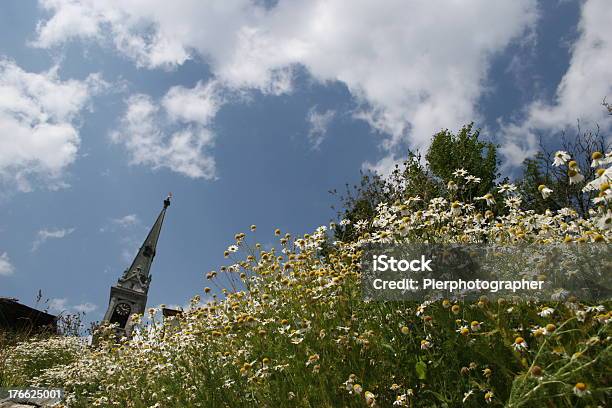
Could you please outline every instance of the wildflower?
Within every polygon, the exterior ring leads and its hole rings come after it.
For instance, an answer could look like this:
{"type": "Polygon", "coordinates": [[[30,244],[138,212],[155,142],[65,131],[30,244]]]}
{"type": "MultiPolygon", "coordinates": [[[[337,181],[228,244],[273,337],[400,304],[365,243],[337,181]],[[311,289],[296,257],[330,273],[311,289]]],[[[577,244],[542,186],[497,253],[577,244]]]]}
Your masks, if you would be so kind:
{"type": "Polygon", "coordinates": [[[360,384],[354,384],[352,388],[353,391],[358,394],[361,394],[363,390],[360,384]]]}
{"type": "Polygon", "coordinates": [[[504,200],[506,207],[507,207],[511,209],[518,209],[520,206],[522,202],[522,200],[518,197],[509,197],[504,200]]]}
{"type": "Polygon", "coordinates": [[[486,368],[483,370],[483,374],[487,379],[491,377],[492,375],[492,370],[490,368],[486,368]]]}
{"type": "Polygon", "coordinates": [[[257,228],[255,224],[254,224],[250,226],[250,230],[254,232],[255,230],[256,232],[256,228],[257,228]]]}
{"type": "Polygon", "coordinates": [[[456,177],[463,177],[467,175],[468,173],[466,169],[460,168],[461,169],[457,169],[451,174],[456,177]]]}
{"type": "Polygon", "coordinates": [[[550,307],[543,307],[539,313],[537,314],[542,317],[546,317],[551,315],[554,313],[554,309],[550,307]]]}
{"type": "Polygon", "coordinates": [[[404,394],[396,396],[396,400],[393,402],[393,406],[407,406],[407,398],[406,394],[404,394]]]}
{"type": "Polygon", "coordinates": [[[277,228],[278,229],[275,229],[274,233],[276,236],[280,236],[281,232],[281,230],[277,228]]]}
{"type": "Polygon", "coordinates": [[[509,192],[513,192],[517,190],[517,188],[514,184],[508,183],[504,183],[499,187],[498,192],[501,193],[509,192]]]}
{"type": "Polygon", "coordinates": [[[598,219],[597,223],[597,227],[601,229],[602,230],[606,230],[612,228],[612,210],[609,209],[605,214],[598,219]]]}
{"type": "Polygon", "coordinates": [[[517,336],[513,344],[514,349],[518,351],[525,350],[527,349],[527,344],[523,338],[519,336],[518,338],[517,336]]]}
{"type": "Polygon", "coordinates": [[[494,393],[491,391],[487,391],[489,392],[486,392],[484,397],[486,402],[487,403],[491,403],[494,396],[494,393]]]}
{"type": "Polygon", "coordinates": [[[309,357],[307,363],[306,361],[306,366],[307,366],[316,362],[319,361],[320,357],[319,354],[314,354],[310,356],[309,357]]]}
{"type": "Polygon", "coordinates": [[[481,182],[481,178],[470,175],[467,175],[465,178],[466,182],[471,182],[476,184],[481,182]]]}
{"type": "Polygon", "coordinates": [[[570,169],[568,172],[569,179],[569,183],[572,184],[580,183],[584,180],[584,176],[578,171],[580,170],[570,169]]]}
{"type": "Polygon", "coordinates": [[[545,334],[550,334],[556,330],[556,326],[553,324],[547,324],[545,328],[545,334]]]}
{"type": "Polygon", "coordinates": [[[589,313],[594,312],[603,312],[605,309],[606,308],[602,305],[599,305],[595,306],[588,306],[585,308],[585,312],[589,313]]]}
{"type": "Polygon", "coordinates": [[[543,198],[543,199],[547,199],[553,191],[553,190],[549,188],[542,184],[538,186],[538,189],[541,194],[543,198]]]}
{"type": "Polygon", "coordinates": [[[474,331],[478,331],[482,328],[481,327],[482,322],[474,321],[472,321],[470,325],[471,330],[474,331]]]}
{"type": "Polygon", "coordinates": [[[465,403],[470,396],[474,394],[473,390],[470,390],[466,393],[464,393],[464,397],[462,401],[462,403],[465,403]]]}
{"type": "Polygon", "coordinates": [[[402,334],[407,335],[410,333],[410,329],[406,326],[403,326],[401,329],[402,334]]]}
{"type": "Polygon", "coordinates": [[[574,395],[575,393],[578,397],[582,397],[590,393],[591,392],[587,390],[587,386],[586,384],[582,382],[577,382],[579,383],[576,383],[573,389],[574,395]]]}
{"type": "Polygon", "coordinates": [[[595,168],[603,164],[605,164],[606,160],[601,152],[597,151],[592,153],[591,158],[592,160],[591,167],[595,168]]]}
{"type": "Polygon", "coordinates": [[[481,197],[477,197],[476,200],[485,200],[487,205],[491,206],[495,205],[496,202],[492,194],[490,193],[488,193],[481,197]]]}
{"type": "Polygon", "coordinates": [[[536,365],[534,365],[531,369],[530,371],[531,375],[535,377],[539,377],[542,376],[543,372],[543,370],[540,366],[536,365]]]}
{"type": "Polygon", "coordinates": [[[459,216],[461,213],[461,203],[457,201],[454,201],[451,205],[451,211],[452,215],[457,216],[459,216]]]}
{"type": "Polygon", "coordinates": [[[445,308],[449,308],[451,304],[451,303],[448,299],[444,299],[442,303],[442,306],[445,308]]]}
{"type": "Polygon", "coordinates": [[[456,304],[452,306],[451,310],[454,314],[458,314],[459,313],[461,309],[459,305],[456,304]]]}
{"type": "Polygon", "coordinates": [[[368,391],[366,391],[364,395],[367,406],[371,407],[374,406],[375,406],[376,402],[375,397],[376,397],[372,392],[368,391]]]}
{"type": "Polygon", "coordinates": [[[421,348],[422,350],[426,350],[432,347],[432,343],[427,340],[423,339],[422,341],[421,339],[421,348]]]}
{"type": "Polygon", "coordinates": [[[554,158],[553,165],[558,167],[559,166],[564,165],[569,161],[571,157],[567,152],[563,151],[557,151],[554,156],[554,158]]]}
{"type": "Polygon", "coordinates": [[[465,336],[469,334],[469,330],[467,326],[461,326],[460,328],[455,331],[459,333],[465,336]]]}
{"type": "Polygon", "coordinates": [[[458,186],[457,185],[454,181],[450,180],[447,184],[447,189],[452,192],[454,192],[458,190],[458,186]]]}

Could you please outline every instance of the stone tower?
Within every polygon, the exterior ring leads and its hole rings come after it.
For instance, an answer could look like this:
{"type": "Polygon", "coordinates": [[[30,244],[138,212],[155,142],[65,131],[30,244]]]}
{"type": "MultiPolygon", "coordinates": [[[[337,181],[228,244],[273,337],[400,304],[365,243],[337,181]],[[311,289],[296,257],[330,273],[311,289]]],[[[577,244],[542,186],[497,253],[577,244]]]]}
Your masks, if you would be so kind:
{"type": "Polygon", "coordinates": [[[131,265],[111,288],[108,308],[102,321],[118,324],[117,336],[130,336],[132,327],[130,317],[134,314],[144,314],[146,306],[148,290],[151,280],[150,269],[156,253],[156,248],[166,211],[170,205],[171,193],[163,202],[163,208],[141,247],[131,265]]]}

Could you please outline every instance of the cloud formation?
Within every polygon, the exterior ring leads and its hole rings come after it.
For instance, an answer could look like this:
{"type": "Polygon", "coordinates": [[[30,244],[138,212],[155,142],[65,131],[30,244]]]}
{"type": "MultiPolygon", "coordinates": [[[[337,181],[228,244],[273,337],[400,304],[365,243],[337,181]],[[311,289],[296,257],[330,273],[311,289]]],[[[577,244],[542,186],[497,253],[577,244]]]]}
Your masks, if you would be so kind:
{"type": "Polygon", "coordinates": [[[70,301],[66,298],[53,298],[48,301],[47,306],[50,312],[58,314],[63,313],[69,312],[83,313],[87,314],[97,310],[98,306],[90,302],[85,302],[80,304],[72,305],[68,302],[70,301]]]}
{"type": "Polygon", "coordinates": [[[0,276],[8,276],[13,274],[15,270],[14,266],[13,266],[7,253],[5,252],[0,255],[0,276]]]}
{"type": "Polygon", "coordinates": [[[550,103],[538,99],[525,108],[525,119],[519,122],[503,123],[502,130],[504,141],[501,151],[506,158],[506,166],[519,166],[526,157],[535,153],[538,147],[537,136],[561,131],[576,124],[576,119],[587,123],[590,128],[597,123],[604,125],[610,130],[610,121],[605,120],[607,112],[597,103],[612,93],[612,8],[607,0],[589,0],[583,3],[578,29],[580,34],[577,40],[572,46],[570,64],[557,88],[554,100],[550,103]]]}
{"type": "Polygon", "coordinates": [[[328,128],[336,113],[334,110],[327,110],[324,112],[318,112],[315,105],[309,111],[307,115],[307,121],[309,124],[308,138],[311,144],[313,149],[318,149],[325,138],[328,128]]]}
{"type": "Polygon", "coordinates": [[[113,224],[114,224],[122,228],[125,228],[138,224],[140,221],[137,215],[135,214],[129,214],[125,216],[118,218],[112,220],[113,224]]]}
{"type": "Polygon", "coordinates": [[[160,104],[147,95],[143,94],[132,95],[126,102],[127,110],[122,118],[118,129],[111,133],[111,140],[115,143],[120,144],[129,152],[131,164],[149,166],[154,169],[166,168],[192,178],[216,179],[215,160],[207,151],[214,145],[214,134],[204,125],[208,120],[205,112],[209,112],[215,105],[206,95],[199,92],[198,87],[190,89],[179,87],[173,87],[168,92],[160,104]],[[182,103],[189,104],[189,109],[182,111],[178,108],[182,103]]]}
{"type": "Polygon", "coordinates": [[[68,302],[67,298],[53,298],[49,300],[48,305],[49,310],[55,313],[61,313],[68,310],[68,307],[67,302],[68,302]]]}
{"type": "Polygon", "coordinates": [[[31,251],[35,251],[49,239],[61,239],[69,235],[76,230],[73,228],[66,229],[45,229],[38,231],[36,239],[33,243],[31,251]]]}
{"type": "MultiPolygon", "coordinates": [[[[216,81],[231,90],[255,90],[277,94],[291,91],[295,67],[302,67],[321,83],[338,81],[346,85],[359,105],[354,117],[365,120],[383,135],[382,147],[391,157],[403,143],[422,149],[427,145],[432,134],[444,127],[456,128],[468,122],[480,119],[477,104],[486,86],[488,68],[492,57],[531,29],[537,20],[537,0],[497,1],[494,8],[489,1],[445,2],[443,6],[436,2],[388,0],[383,4],[366,0],[346,2],[317,0],[298,2],[282,0],[272,7],[248,0],[221,0],[208,2],[206,8],[198,1],[169,2],[161,0],[151,0],[145,8],[139,0],[106,1],[84,0],[40,0],[41,5],[49,12],[49,18],[39,23],[36,45],[48,48],[76,39],[98,41],[111,46],[141,67],[172,69],[189,59],[200,58],[207,62],[216,81]]],[[[199,156],[189,156],[186,151],[189,146],[203,147],[208,144],[211,136],[200,128],[188,128],[167,141],[152,117],[160,107],[144,95],[135,95],[126,117],[142,118],[157,137],[136,136],[132,142],[126,132],[124,142],[136,163],[172,168],[191,177],[211,177],[214,166],[209,158],[200,163],[199,156]],[[149,152],[162,153],[162,159],[150,158],[149,152]]],[[[208,122],[215,109],[204,105],[192,110],[181,93],[205,94],[207,89],[200,84],[193,89],[177,91],[162,103],[169,116],[177,121],[208,122]]]]}
{"type": "Polygon", "coordinates": [[[26,72],[13,62],[0,56],[0,182],[15,186],[22,191],[31,191],[33,187],[32,181],[41,181],[51,188],[58,188],[63,185],[62,176],[66,168],[75,160],[80,143],[80,139],[76,122],[78,114],[86,107],[91,95],[101,87],[103,82],[98,75],[90,75],[85,81],[71,80],[62,81],[57,75],[57,65],[46,72],[38,73],[26,72]]]}
{"type": "Polygon", "coordinates": [[[77,312],[88,313],[94,312],[97,308],[97,305],[94,304],[89,302],[85,302],[85,303],[75,305],[71,308],[77,312]]]}

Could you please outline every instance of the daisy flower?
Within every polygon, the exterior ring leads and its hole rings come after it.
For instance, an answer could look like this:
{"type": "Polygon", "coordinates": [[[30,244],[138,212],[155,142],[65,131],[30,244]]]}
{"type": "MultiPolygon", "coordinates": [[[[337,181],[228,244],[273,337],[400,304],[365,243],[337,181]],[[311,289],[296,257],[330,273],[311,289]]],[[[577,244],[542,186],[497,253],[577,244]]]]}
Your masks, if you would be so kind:
{"type": "Polygon", "coordinates": [[[495,205],[496,202],[492,194],[490,193],[488,193],[483,196],[474,198],[477,200],[485,200],[487,205],[491,206],[495,205]]]}
{"type": "Polygon", "coordinates": [[[539,184],[538,189],[541,194],[543,198],[543,199],[547,199],[553,191],[553,190],[549,188],[544,185],[540,185],[539,184]]]}
{"type": "Polygon", "coordinates": [[[569,181],[570,184],[574,184],[582,182],[585,178],[577,169],[571,169],[568,171],[569,181]]]}
{"type": "Polygon", "coordinates": [[[514,349],[518,351],[526,350],[528,346],[527,345],[526,341],[522,337],[518,336],[520,337],[516,337],[516,338],[512,346],[513,346],[514,349]]]}
{"type": "Polygon", "coordinates": [[[590,394],[590,391],[586,388],[588,388],[586,384],[582,382],[577,382],[579,383],[576,383],[573,389],[574,394],[578,396],[578,397],[582,397],[588,394],[590,394]]]}
{"type": "Polygon", "coordinates": [[[551,315],[553,314],[555,310],[553,308],[549,307],[543,307],[539,313],[537,314],[542,317],[546,317],[551,315]]]}
{"type": "Polygon", "coordinates": [[[567,152],[563,151],[557,151],[554,156],[554,158],[553,165],[558,167],[559,166],[564,165],[569,161],[571,157],[567,152]]]}

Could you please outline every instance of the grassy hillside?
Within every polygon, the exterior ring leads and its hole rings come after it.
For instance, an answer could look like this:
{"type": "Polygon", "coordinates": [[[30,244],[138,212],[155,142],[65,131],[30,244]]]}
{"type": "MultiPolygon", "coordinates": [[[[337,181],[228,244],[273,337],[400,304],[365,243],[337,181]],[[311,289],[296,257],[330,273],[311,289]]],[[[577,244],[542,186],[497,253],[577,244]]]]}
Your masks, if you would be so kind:
{"type": "MultiPolygon", "coordinates": [[[[520,199],[509,184],[501,189],[506,201],[506,213],[497,215],[482,206],[440,197],[423,204],[415,196],[393,205],[381,204],[373,220],[354,226],[361,236],[353,242],[330,241],[325,226],[310,235],[295,237],[275,231],[282,251],[268,251],[241,232],[226,253],[230,265],[207,275],[212,288],[224,276],[223,296],[198,307],[200,296],[193,297],[193,307],[180,318],[161,321],[157,310],[149,310],[153,324],[139,324],[139,332],[133,339],[119,343],[104,340],[95,348],[89,348],[70,337],[23,343],[6,351],[8,358],[3,377],[4,384],[21,385],[28,383],[66,388],[68,407],[253,407],[431,407],[484,406],[543,407],[605,406],[610,399],[611,331],[610,303],[588,305],[575,298],[561,302],[538,303],[507,299],[455,303],[448,300],[422,304],[406,302],[363,302],[360,285],[360,263],[364,244],[380,242],[408,242],[529,244],[541,246],[561,242],[574,246],[612,241],[612,233],[604,221],[611,214],[605,206],[585,220],[569,209],[541,214],[519,210],[520,199]]],[[[203,297],[215,292],[205,287],[203,297]]]]}

